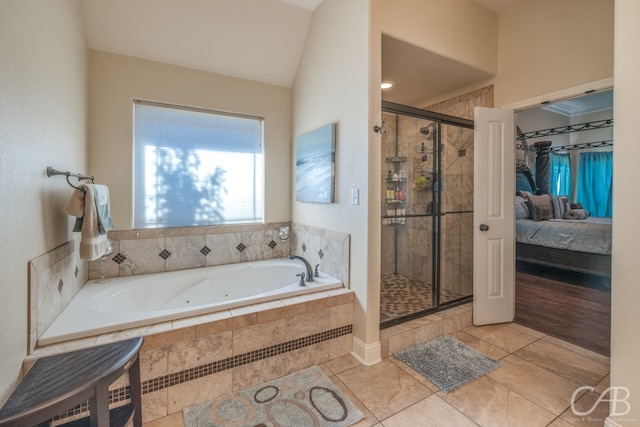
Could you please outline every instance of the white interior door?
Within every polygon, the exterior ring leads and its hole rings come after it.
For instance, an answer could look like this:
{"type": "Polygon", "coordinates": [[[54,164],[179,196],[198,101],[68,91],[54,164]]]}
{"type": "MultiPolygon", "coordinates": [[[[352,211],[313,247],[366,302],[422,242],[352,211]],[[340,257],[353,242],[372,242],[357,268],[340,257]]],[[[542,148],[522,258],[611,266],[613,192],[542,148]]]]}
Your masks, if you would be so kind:
{"type": "Polygon", "coordinates": [[[514,210],[515,182],[515,116],[513,110],[476,107],[474,121],[474,212],[473,324],[481,325],[513,321],[515,313],[515,214],[514,210]]]}

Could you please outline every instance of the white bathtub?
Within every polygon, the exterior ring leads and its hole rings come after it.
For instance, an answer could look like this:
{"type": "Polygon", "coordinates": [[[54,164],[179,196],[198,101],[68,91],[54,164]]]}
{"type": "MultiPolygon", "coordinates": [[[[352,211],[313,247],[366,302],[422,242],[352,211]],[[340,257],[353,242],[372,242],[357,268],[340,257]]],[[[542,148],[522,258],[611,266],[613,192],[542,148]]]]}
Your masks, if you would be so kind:
{"type": "Polygon", "coordinates": [[[256,303],[275,300],[306,293],[326,290],[344,286],[340,280],[322,273],[303,287],[299,286],[299,279],[296,275],[306,270],[301,261],[285,258],[161,273],[113,278],[107,283],[98,284],[95,280],[87,282],[62,312],[38,340],[39,346],[146,325],[224,310],[256,303]]]}

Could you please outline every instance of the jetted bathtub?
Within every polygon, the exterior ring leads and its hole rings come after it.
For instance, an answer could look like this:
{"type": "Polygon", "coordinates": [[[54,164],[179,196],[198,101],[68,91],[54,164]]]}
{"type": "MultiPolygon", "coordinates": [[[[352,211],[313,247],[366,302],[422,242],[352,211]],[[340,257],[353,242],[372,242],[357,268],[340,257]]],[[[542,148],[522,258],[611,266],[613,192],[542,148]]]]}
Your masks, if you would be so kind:
{"type": "Polygon", "coordinates": [[[151,274],[112,278],[108,283],[96,283],[96,279],[87,282],[39,339],[37,344],[44,345],[172,320],[225,310],[232,308],[304,294],[342,287],[342,281],[322,273],[304,286],[299,285],[300,279],[297,275],[307,270],[301,261],[284,258],[151,274]]]}

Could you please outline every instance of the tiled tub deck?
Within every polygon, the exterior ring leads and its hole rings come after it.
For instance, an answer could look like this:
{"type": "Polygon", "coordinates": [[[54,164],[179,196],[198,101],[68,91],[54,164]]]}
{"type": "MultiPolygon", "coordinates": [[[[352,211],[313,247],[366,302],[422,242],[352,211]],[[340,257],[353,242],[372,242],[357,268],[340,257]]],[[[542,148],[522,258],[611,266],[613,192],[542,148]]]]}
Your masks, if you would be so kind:
{"type": "MultiPolygon", "coordinates": [[[[180,411],[185,407],[211,400],[218,396],[231,393],[343,355],[349,354],[352,348],[354,293],[346,288],[341,288],[183,319],[37,348],[24,364],[29,368],[37,358],[61,352],[120,340],[136,336],[145,336],[145,341],[140,353],[142,390],[142,407],[143,423],[180,411]]],[[[129,398],[128,378],[123,377],[110,387],[110,400],[113,406],[125,405],[129,398]]],[[[77,417],[88,408],[79,407],[60,417],[67,421],[77,417]]]]}

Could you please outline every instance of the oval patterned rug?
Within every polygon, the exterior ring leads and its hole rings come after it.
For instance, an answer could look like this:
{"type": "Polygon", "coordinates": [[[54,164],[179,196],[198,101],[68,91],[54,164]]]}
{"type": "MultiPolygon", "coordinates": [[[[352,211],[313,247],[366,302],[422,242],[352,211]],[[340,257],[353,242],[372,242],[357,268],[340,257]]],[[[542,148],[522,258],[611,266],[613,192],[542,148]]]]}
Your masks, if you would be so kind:
{"type": "Polygon", "coordinates": [[[346,427],[362,419],[363,415],[317,365],[257,386],[221,397],[212,401],[183,409],[185,427],[245,427],[290,426],[302,427],[309,426],[327,426],[346,427]]]}

